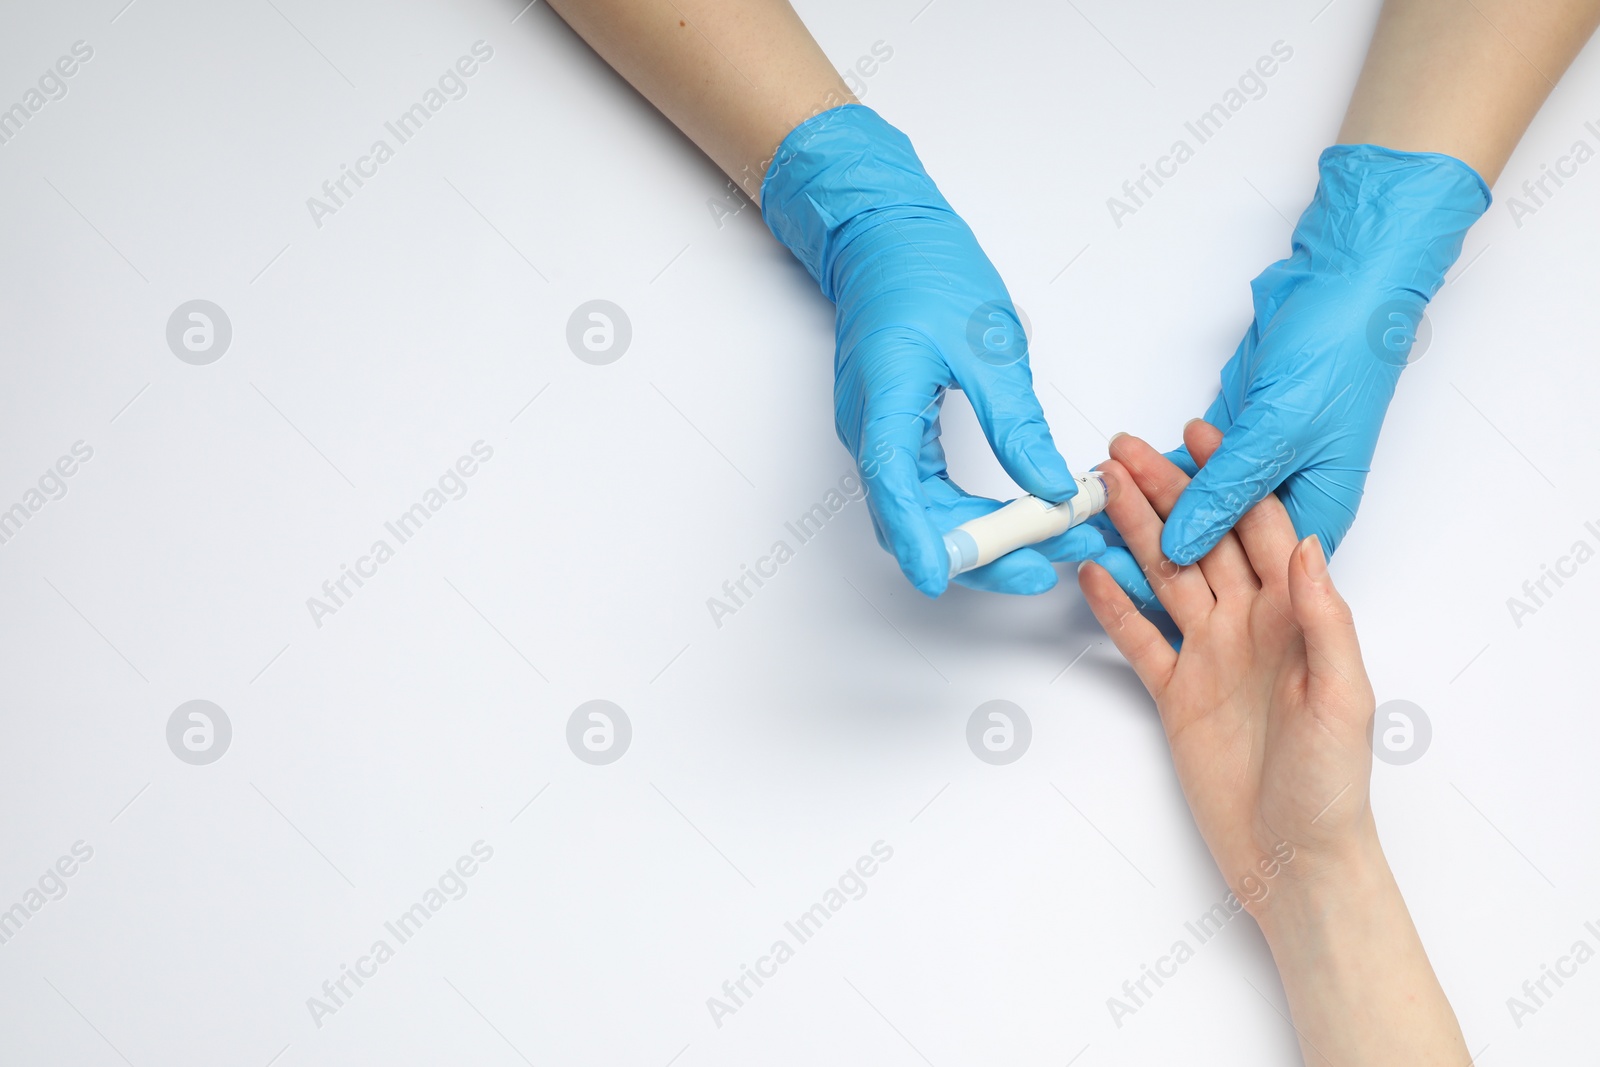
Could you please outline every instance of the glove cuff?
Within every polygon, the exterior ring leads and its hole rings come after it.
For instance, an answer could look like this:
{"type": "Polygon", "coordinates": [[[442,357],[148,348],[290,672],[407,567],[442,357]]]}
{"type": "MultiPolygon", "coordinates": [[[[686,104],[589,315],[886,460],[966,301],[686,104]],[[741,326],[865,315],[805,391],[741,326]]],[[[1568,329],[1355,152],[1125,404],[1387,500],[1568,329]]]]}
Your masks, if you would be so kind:
{"type": "Polygon", "coordinates": [[[1487,211],[1492,198],[1486,183],[1467,163],[1446,154],[1406,152],[1368,144],[1330,146],[1319,157],[1319,181],[1315,196],[1296,227],[1293,238],[1295,250],[1308,256],[1313,269],[1330,269],[1348,277],[1367,277],[1385,286],[1411,289],[1428,301],[1443,284],[1445,273],[1459,256],[1466,231],[1487,211]]]}
{"type": "Polygon", "coordinates": [[[850,240],[883,221],[952,210],[918,160],[908,138],[871,109],[859,104],[848,104],[819,113],[796,127],[781,143],[765,175],[761,190],[762,217],[775,236],[800,260],[830,300],[836,300],[834,266],[840,251],[850,240]]]}

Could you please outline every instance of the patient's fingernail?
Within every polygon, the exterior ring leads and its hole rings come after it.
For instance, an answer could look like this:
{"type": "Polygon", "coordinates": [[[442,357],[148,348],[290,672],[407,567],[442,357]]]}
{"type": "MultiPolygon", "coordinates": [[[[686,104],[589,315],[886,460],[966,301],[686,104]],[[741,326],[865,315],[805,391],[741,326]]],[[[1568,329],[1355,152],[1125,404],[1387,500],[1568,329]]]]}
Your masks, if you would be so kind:
{"type": "Polygon", "coordinates": [[[1108,450],[1114,445],[1118,439],[1129,436],[1128,432],[1120,431],[1111,436],[1108,441],[1108,450]]]}
{"type": "Polygon", "coordinates": [[[1312,533],[1301,542],[1302,558],[1309,576],[1319,584],[1325,580],[1327,573],[1326,559],[1318,535],[1312,533]]]}

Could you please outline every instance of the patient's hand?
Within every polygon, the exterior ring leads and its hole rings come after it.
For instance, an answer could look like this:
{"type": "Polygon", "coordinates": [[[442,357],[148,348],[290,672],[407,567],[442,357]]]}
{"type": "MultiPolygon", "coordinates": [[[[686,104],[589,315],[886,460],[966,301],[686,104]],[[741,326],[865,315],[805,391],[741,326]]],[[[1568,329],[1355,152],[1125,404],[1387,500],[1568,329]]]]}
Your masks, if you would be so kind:
{"type": "MultiPolygon", "coordinates": [[[[1375,706],[1348,608],[1328,579],[1322,548],[1313,537],[1298,544],[1284,506],[1269,493],[1197,564],[1177,567],[1161,555],[1162,522],[1189,478],[1144,442],[1125,435],[1114,440],[1105,470],[1110,494],[1107,512],[1184,638],[1179,652],[1138,612],[1108,572],[1093,562],[1080,567],[1080,583],[1096,615],[1156,700],[1187,802],[1221,872],[1261,925],[1279,970],[1306,1063],[1375,1067],[1432,1067],[1469,1062],[1458,1023],[1433,971],[1380,846],[1369,803],[1370,725],[1375,706]]],[[[1197,420],[1185,428],[1186,446],[1203,466],[1221,440],[1217,429],[1197,420]]]]}
{"type": "MultiPolygon", "coordinates": [[[[1299,543],[1283,505],[1271,493],[1198,563],[1180,567],[1161,555],[1162,522],[1190,478],[1141,439],[1119,435],[1103,468],[1111,492],[1107,512],[1184,638],[1178,652],[1100,566],[1086,563],[1080,570],[1080,584],[1095,614],[1155,699],[1169,741],[1176,769],[1199,828],[1229,885],[1258,912],[1285,860],[1296,883],[1376,841],[1368,800],[1371,754],[1368,732],[1375,706],[1349,609],[1328,578],[1322,549],[1314,537],[1299,543]]],[[[1185,442],[1196,461],[1204,465],[1222,437],[1216,429],[1198,419],[1185,428],[1185,442]]]]}

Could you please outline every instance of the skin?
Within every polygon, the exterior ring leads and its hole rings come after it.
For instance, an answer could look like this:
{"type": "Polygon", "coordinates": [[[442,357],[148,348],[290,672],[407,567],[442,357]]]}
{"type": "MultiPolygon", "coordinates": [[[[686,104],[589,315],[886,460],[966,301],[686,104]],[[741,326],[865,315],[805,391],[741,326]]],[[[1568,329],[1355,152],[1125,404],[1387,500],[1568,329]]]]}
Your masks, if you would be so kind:
{"type": "Polygon", "coordinates": [[[1600,23],[1600,0],[1387,0],[1337,140],[1347,144],[1369,143],[1405,151],[1445,153],[1468,163],[1492,186],[1543,102],[1600,23]]]}
{"type": "MultiPolygon", "coordinates": [[[[1196,564],[1178,567],[1160,553],[1162,521],[1189,478],[1143,440],[1119,434],[1103,467],[1111,493],[1107,513],[1150,578],[1154,590],[1183,636],[1180,652],[1134,606],[1106,570],[1091,562],[1080,567],[1080,584],[1093,611],[1157,703],[1178,776],[1198,828],[1229,884],[1257,921],[1274,952],[1306,1064],[1363,1067],[1467,1064],[1470,1058],[1456,1018],[1436,978],[1379,844],[1369,793],[1372,757],[1368,739],[1375,708],[1350,609],[1334,588],[1317,538],[1298,541],[1284,506],[1271,494],[1196,564]]],[[[1222,440],[1219,430],[1197,419],[1185,428],[1185,443],[1202,466],[1222,440]]]]}
{"type": "Polygon", "coordinates": [[[759,202],[760,185],[776,148],[796,125],[822,110],[857,101],[786,0],[553,0],[551,6],[590,46],[725,171],[748,197],[759,202]]]}

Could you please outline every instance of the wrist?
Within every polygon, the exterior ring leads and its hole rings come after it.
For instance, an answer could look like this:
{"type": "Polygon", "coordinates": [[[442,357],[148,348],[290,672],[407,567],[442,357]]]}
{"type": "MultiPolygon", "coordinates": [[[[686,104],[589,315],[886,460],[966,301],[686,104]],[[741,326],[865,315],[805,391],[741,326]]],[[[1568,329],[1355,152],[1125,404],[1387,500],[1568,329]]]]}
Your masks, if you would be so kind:
{"type": "Polygon", "coordinates": [[[1312,265],[1324,267],[1348,281],[1366,281],[1390,289],[1415,291],[1426,303],[1443,284],[1445,273],[1458,259],[1467,230],[1486,212],[1493,197],[1478,173],[1460,159],[1437,153],[1406,152],[1369,144],[1336,144],[1324,150],[1318,160],[1318,186],[1294,233],[1295,247],[1307,253],[1312,265]]]}
{"type": "Polygon", "coordinates": [[[926,172],[906,136],[870,108],[860,104],[848,104],[819,113],[796,126],[782,141],[761,182],[761,215],[774,235],[800,260],[830,299],[837,299],[833,267],[842,250],[861,233],[897,216],[914,217],[954,213],[926,172]]]}
{"type": "Polygon", "coordinates": [[[1292,862],[1286,863],[1268,894],[1250,909],[1270,944],[1276,947],[1317,941],[1338,934],[1391,895],[1398,900],[1398,891],[1369,814],[1362,824],[1340,839],[1313,847],[1298,846],[1292,862]]]}
{"type": "Polygon", "coordinates": [[[1350,848],[1303,857],[1309,861],[1279,886],[1256,916],[1274,957],[1307,1062],[1383,1065],[1460,1064],[1469,1059],[1458,1023],[1436,977],[1374,831],[1349,839],[1350,848]]]}

